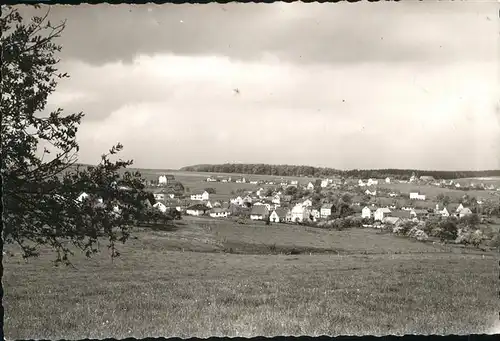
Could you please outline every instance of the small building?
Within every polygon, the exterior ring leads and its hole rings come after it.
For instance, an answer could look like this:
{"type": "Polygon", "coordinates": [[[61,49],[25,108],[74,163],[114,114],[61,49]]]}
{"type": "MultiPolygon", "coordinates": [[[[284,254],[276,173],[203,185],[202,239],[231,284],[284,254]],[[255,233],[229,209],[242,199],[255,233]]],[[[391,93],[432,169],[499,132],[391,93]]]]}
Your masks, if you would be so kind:
{"type": "Polygon", "coordinates": [[[323,204],[320,209],[320,217],[324,219],[326,219],[330,217],[335,211],[336,209],[335,205],[328,203],[327,204],[323,204]]]}
{"type": "Polygon", "coordinates": [[[472,211],[468,208],[465,208],[461,209],[458,213],[459,217],[461,218],[472,215],[472,211]]]}
{"type": "Polygon", "coordinates": [[[368,178],[367,186],[371,186],[378,185],[378,180],[374,180],[370,178],[369,180],[368,178]]]}
{"type": "Polygon", "coordinates": [[[82,202],[90,196],[87,193],[83,192],[77,197],[76,201],[77,200],[78,202],[82,202]]]}
{"type": "Polygon", "coordinates": [[[368,219],[372,217],[372,209],[371,211],[370,207],[366,206],[362,209],[361,213],[361,217],[363,218],[367,218],[368,219]]]}
{"type": "Polygon", "coordinates": [[[269,215],[269,211],[267,207],[263,205],[255,205],[257,206],[253,206],[250,215],[250,219],[253,220],[263,220],[267,219],[268,215],[269,215]]]}
{"type": "Polygon", "coordinates": [[[323,179],[321,182],[320,187],[325,188],[331,183],[329,180],[330,179],[323,179]]]}
{"type": "Polygon", "coordinates": [[[391,183],[391,179],[388,177],[386,177],[385,182],[385,183],[390,184],[391,183]]]}
{"type": "Polygon", "coordinates": [[[193,194],[190,196],[191,200],[199,201],[208,200],[210,195],[207,191],[202,192],[204,193],[198,194],[193,194]]]}
{"type": "Polygon", "coordinates": [[[390,212],[390,216],[393,217],[397,217],[401,219],[408,219],[408,220],[412,218],[411,212],[414,211],[404,210],[395,210],[390,212]]]}
{"type": "Polygon", "coordinates": [[[417,218],[419,219],[427,217],[429,214],[429,212],[427,210],[423,209],[414,209],[410,211],[412,218],[417,218]]]}
{"type": "Polygon", "coordinates": [[[163,213],[165,213],[167,210],[167,206],[160,202],[158,202],[153,205],[153,206],[156,210],[157,209],[163,213]]]}
{"type": "Polygon", "coordinates": [[[311,182],[309,182],[306,187],[308,190],[314,190],[314,184],[311,182]]]}
{"type": "Polygon", "coordinates": [[[385,217],[390,216],[391,212],[392,211],[388,208],[379,208],[375,211],[374,215],[374,219],[378,221],[382,221],[385,217]]]}
{"type": "Polygon", "coordinates": [[[277,195],[274,195],[272,199],[272,203],[276,204],[280,204],[281,203],[281,199],[280,195],[276,194],[277,195]]]}
{"type": "Polygon", "coordinates": [[[214,218],[222,217],[226,217],[229,215],[229,211],[227,209],[219,208],[214,208],[209,211],[209,215],[214,218]]]}
{"type": "Polygon", "coordinates": [[[292,208],[291,213],[291,220],[294,222],[302,222],[308,220],[309,220],[310,211],[309,211],[308,207],[304,206],[301,204],[297,204],[292,208]]]}
{"type": "Polygon", "coordinates": [[[274,210],[273,211],[270,216],[270,221],[273,222],[285,222],[289,221],[290,216],[289,213],[290,213],[288,209],[282,208],[278,208],[274,210]]]}
{"type": "Polygon", "coordinates": [[[240,196],[236,197],[238,198],[230,199],[230,203],[233,204],[240,206],[244,205],[243,204],[243,200],[240,196]]]}
{"type": "Polygon", "coordinates": [[[312,201],[309,199],[307,199],[301,204],[305,207],[311,207],[312,205],[312,201]]]}
{"type": "Polygon", "coordinates": [[[426,196],[422,194],[420,194],[417,192],[410,192],[409,197],[412,200],[426,200],[426,196]]]}
{"type": "Polygon", "coordinates": [[[200,204],[196,204],[186,209],[186,214],[194,216],[200,216],[205,214],[208,209],[205,205],[200,204]]]}
{"type": "Polygon", "coordinates": [[[402,222],[401,218],[397,217],[385,217],[382,221],[383,223],[393,225],[398,225],[402,222]]]}
{"type": "Polygon", "coordinates": [[[158,184],[161,185],[167,185],[167,183],[168,181],[166,176],[164,175],[160,175],[162,176],[159,176],[158,180],[158,184]]]}
{"type": "Polygon", "coordinates": [[[376,190],[372,191],[371,191],[367,189],[365,192],[366,195],[370,195],[375,196],[377,195],[377,191],[376,190]]]}

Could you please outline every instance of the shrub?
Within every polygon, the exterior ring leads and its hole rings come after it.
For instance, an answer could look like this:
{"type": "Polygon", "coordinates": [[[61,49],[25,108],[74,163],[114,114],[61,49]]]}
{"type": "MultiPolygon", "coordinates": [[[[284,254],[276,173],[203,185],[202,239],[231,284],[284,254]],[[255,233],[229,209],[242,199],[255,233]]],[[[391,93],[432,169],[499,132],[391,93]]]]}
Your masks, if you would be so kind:
{"type": "Polygon", "coordinates": [[[496,233],[490,241],[489,240],[488,246],[498,248],[500,248],[500,233],[496,233]]]}
{"type": "Polygon", "coordinates": [[[409,230],[411,231],[408,231],[407,235],[411,238],[417,239],[419,241],[423,241],[428,240],[429,237],[428,236],[423,230],[415,226],[414,227],[409,230]]]}
{"type": "Polygon", "coordinates": [[[482,231],[478,230],[472,231],[465,229],[459,229],[457,234],[457,238],[455,239],[455,243],[457,243],[467,245],[472,245],[476,247],[480,245],[484,238],[482,231]]]}
{"type": "Polygon", "coordinates": [[[443,222],[440,224],[440,231],[438,235],[436,236],[438,237],[443,241],[450,240],[454,240],[457,238],[457,234],[458,232],[456,223],[452,220],[448,220],[443,222]]]}

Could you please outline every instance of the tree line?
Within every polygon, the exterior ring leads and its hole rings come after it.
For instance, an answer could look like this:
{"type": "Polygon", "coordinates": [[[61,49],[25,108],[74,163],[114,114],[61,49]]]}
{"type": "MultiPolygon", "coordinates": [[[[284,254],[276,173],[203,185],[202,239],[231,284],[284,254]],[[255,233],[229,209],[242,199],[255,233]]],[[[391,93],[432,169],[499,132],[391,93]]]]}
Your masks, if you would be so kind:
{"type": "Polygon", "coordinates": [[[235,164],[227,163],[225,164],[202,164],[183,167],[181,171],[221,173],[233,173],[263,175],[282,176],[290,176],[319,177],[336,176],[346,178],[384,178],[389,177],[395,179],[407,179],[413,175],[418,176],[431,176],[437,179],[452,179],[472,177],[500,176],[500,170],[466,171],[431,171],[411,169],[368,169],[362,170],[358,169],[346,170],[342,170],[331,168],[300,165],[282,165],[260,164],[235,164]]]}

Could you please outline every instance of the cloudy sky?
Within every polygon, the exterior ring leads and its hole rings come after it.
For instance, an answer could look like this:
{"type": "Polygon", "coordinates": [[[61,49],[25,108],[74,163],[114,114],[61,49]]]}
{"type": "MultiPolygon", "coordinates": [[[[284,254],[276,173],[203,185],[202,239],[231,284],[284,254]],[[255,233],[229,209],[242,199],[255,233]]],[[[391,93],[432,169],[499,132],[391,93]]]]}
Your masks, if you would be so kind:
{"type": "MultiPolygon", "coordinates": [[[[123,158],[134,159],[134,166],[146,168],[176,168],[192,164],[234,162],[303,164],[339,168],[500,169],[499,32],[498,6],[494,2],[364,3],[312,4],[299,3],[200,5],[105,5],[51,6],[50,21],[67,20],[67,27],[59,41],[62,46],[60,70],[70,74],[71,78],[62,82],[49,101],[49,109],[59,106],[69,113],[83,111],[86,115],[78,133],[81,163],[95,163],[101,154],[118,141],[124,144],[123,158]]],[[[22,7],[22,14],[34,14],[33,9],[22,7]]]]}

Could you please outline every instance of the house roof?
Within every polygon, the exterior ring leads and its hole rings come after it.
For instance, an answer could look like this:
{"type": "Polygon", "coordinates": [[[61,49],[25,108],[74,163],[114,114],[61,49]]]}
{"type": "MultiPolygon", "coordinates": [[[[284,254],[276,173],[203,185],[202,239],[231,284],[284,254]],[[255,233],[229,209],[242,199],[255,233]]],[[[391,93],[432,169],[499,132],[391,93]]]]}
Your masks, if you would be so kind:
{"type": "Polygon", "coordinates": [[[285,218],[286,216],[289,212],[289,210],[284,208],[278,208],[276,209],[275,210],[276,214],[281,218],[285,218]]]}
{"type": "Polygon", "coordinates": [[[193,205],[187,208],[189,210],[200,210],[205,211],[209,209],[204,205],[202,204],[196,204],[194,205],[193,205]]]}
{"type": "Polygon", "coordinates": [[[377,209],[380,210],[384,213],[389,213],[392,211],[388,208],[381,208],[377,209]]]}
{"type": "Polygon", "coordinates": [[[409,218],[411,217],[411,213],[410,211],[400,210],[395,210],[391,212],[391,216],[394,217],[405,218],[409,218]]]}
{"type": "Polygon", "coordinates": [[[325,205],[324,203],[321,207],[321,209],[331,209],[334,205],[335,204],[327,203],[325,205]]]}
{"type": "Polygon", "coordinates": [[[268,214],[268,210],[266,206],[264,205],[256,205],[258,206],[253,206],[250,214],[255,215],[266,215],[268,214]]]}
{"type": "Polygon", "coordinates": [[[384,222],[392,224],[396,224],[396,223],[401,220],[400,219],[399,217],[385,217],[383,220],[384,222]]]}
{"type": "Polygon", "coordinates": [[[418,215],[423,214],[428,214],[428,211],[424,209],[414,209],[413,212],[418,215]]]}
{"type": "Polygon", "coordinates": [[[214,208],[209,211],[212,213],[223,213],[228,211],[227,209],[219,208],[214,208]]]}

